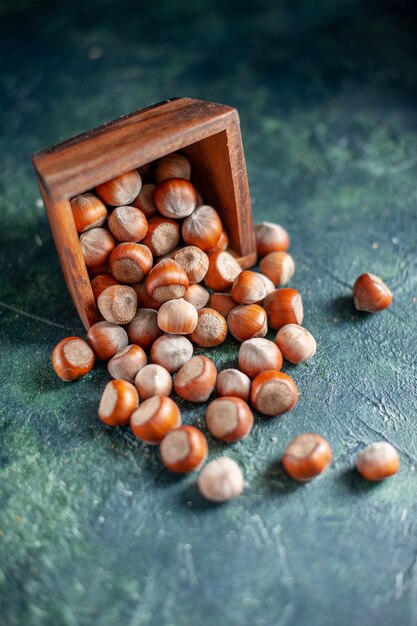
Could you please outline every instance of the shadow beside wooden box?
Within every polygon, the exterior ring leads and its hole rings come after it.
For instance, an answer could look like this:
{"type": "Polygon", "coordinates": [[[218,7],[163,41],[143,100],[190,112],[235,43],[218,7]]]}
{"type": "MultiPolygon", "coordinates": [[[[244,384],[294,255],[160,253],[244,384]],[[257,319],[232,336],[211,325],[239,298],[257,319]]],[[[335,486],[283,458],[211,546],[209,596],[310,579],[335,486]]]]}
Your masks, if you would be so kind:
{"type": "Polygon", "coordinates": [[[201,193],[205,203],[212,205],[218,212],[229,236],[231,249],[235,251],[242,267],[252,266],[256,261],[256,252],[247,175],[237,110],[231,107],[187,98],[179,98],[160,103],[123,117],[37,153],[32,158],[43,200],[68,288],[86,330],[100,319],[72,213],[70,202],[72,198],[126,172],[147,164],[175,151],[181,151],[192,163],[192,181],[201,193]]]}

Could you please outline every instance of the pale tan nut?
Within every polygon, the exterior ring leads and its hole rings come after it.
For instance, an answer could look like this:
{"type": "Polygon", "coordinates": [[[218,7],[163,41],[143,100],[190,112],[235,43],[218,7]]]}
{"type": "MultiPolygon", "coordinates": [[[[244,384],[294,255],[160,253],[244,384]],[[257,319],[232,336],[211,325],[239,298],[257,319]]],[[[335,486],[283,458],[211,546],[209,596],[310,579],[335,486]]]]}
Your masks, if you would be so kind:
{"type": "Polygon", "coordinates": [[[244,489],[244,480],[242,472],[238,464],[228,457],[221,457],[208,463],[201,472],[198,479],[198,485],[201,495],[206,499],[213,502],[220,503],[227,501],[242,494],[244,489]]]}

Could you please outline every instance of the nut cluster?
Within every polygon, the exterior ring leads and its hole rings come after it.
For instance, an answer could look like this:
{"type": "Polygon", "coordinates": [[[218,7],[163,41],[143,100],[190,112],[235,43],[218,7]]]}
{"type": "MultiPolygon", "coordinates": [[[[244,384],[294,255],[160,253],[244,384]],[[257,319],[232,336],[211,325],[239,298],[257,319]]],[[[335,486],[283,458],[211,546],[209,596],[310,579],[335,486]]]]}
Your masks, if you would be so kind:
{"type": "MultiPolygon", "coordinates": [[[[113,379],[105,387],[98,409],[99,418],[110,427],[129,424],[134,435],[146,444],[159,445],[162,464],[175,473],[187,473],[199,469],[208,457],[208,442],[202,431],[194,426],[182,424],[180,409],[171,397],[172,390],[184,400],[195,403],[207,402],[215,390],[218,397],[209,403],[205,416],[206,427],[212,437],[225,442],[233,442],[248,436],[254,423],[252,408],[267,417],[289,412],[297,404],[298,392],[295,380],[281,370],[284,358],[292,364],[303,363],[314,356],[317,344],[309,331],[301,327],[304,313],[300,292],[286,286],[295,272],[294,260],[288,252],[289,236],[281,226],[265,222],[254,228],[261,273],[241,268],[234,252],[228,248],[229,237],[215,208],[205,204],[193,184],[191,164],[184,154],[170,154],[140,171],[155,174],[143,184],[139,171],[133,169],[71,200],[75,226],[80,235],[80,244],[91,282],[91,286],[102,320],[92,326],[87,333],[88,344],[76,337],[64,338],[52,352],[53,367],[60,378],[66,381],[81,377],[91,370],[95,357],[108,363],[108,370],[113,379]],[[219,373],[213,361],[203,354],[193,356],[194,344],[205,349],[220,345],[229,333],[241,343],[237,361],[238,369],[226,369],[219,373]],[[269,328],[278,331],[274,341],[265,338],[269,328]]],[[[318,435],[304,432],[289,445],[282,460],[285,469],[295,480],[308,480],[323,471],[329,464],[332,456],[329,443],[318,435]]],[[[197,483],[203,496],[217,503],[243,492],[243,475],[238,465],[226,456],[206,464],[197,483]]],[[[371,274],[355,286],[355,305],[363,310],[380,310],[386,303],[385,285],[371,274]]],[[[366,454],[357,465],[363,475],[373,480],[384,475],[381,469],[365,471],[366,454]]],[[[375,464],[375,452],[368,462],[375,464]]]]}

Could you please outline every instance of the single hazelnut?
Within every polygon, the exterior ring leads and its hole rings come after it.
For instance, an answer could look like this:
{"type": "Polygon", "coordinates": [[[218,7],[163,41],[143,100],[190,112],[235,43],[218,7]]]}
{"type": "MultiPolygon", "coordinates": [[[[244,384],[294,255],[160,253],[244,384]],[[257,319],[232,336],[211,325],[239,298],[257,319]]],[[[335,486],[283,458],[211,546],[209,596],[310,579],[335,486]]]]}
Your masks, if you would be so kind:
{"type": "Polygon", "coordinates": [[[208,306],[216,310],[227,319],[230,313],[238,304],[232,297],[230,293],[217,292],[213,291],[210,295],[208,302],[208,306]]]}
{"type": "Polygon", "coordinates": [[[196,246],[205,252],[217,245],[223,229],[221,221],[217,211],[212,207],[208,205],[203,205],[198,207],[191,215],[184,220],[182,227],[182,236],[186,244],[192,246],[196,246]]]}
{"type": "Polygon", "coordinates": [[[260,261],[260,271],[266,276],[277,286],[283,285],[289,282],[294,274],[295,270],[295,264],[293,258],[289,253],[282,251],[276,251],[268,254],[260,261]]]}
{"type": "Polygon", "coordinates": [[[227,322],[223,316],[214,309],[207,308],[198,309],[198,322],[196,327],[190,336],[191,341],[202,347],[213,347],[219,345],[226,339],[228,330],[227,322]]]}
{"type": "Polygon", "coordinates": [[[279,225],[267,222],[264,222],[255,226],[255,234],[258,257],[261,258],[274,251],[286,251],[289,247],[289,237],[287,231],[279,225]]]}
{"type": "Polygon", "coordinates": [[[188,288],[183,297],[186,301],[193,305],[198,311],[203,308],[207,305],[210,295],[207,289],[200,285],[196,284],[192,284],[188,288]]]}
{"type": "Polygon", "coordinates": [[[209,262],[207,255],[201,250],[195,246],[186,246],[188,247],[181,248],[172,254],[172,259],[178,263],[183,268],[187,275],[190,284],[198,283],[203,280],[208,270],[209,262]]]}
{"type": "Polygon", "coordinates": [[[232,442],[240,440],[247,436],[253,427],[254,419],[253,414],[246,402],[239,397],[225,396],[213,400],[209,405],[206,412],[205,419],[207,427],[211,434],[217,439],[227,442],[232,442]]]}
{"type": "Polygon", "coordinates": [[[99,274],[91,279],[91,286],[95,299],[97,300],[99,296],[106,288],[111,286],[121,284],[110,274],[99,274]]]}
{"type": "Polygon", "coordinates": [[[79,233],[102,226],[107,218],[107,209],[104,203],[92,193],[86,193],[78,196],[71,200],[71,207],[76,228],[79,233]]]}
{"type": "Polygon", "coordinates": [[[172,153],[160,159],[157,164],[155,176],[156,181],[158,184],[170,179],[185,179],[189,181],[191,176],[191,164],[185,156],[176,153],[172,153]]]}
{"type": "Polygon", "coordinates": [[[128,423],[131,415],[138,406],[139,401],[137,392],[134,386],[129,382],[125,380],[111,380],[106,386],[101,397],[98,410],[98,417],[106,424],[112,426],[120,426],[128,423]]]}
{"type": "Polygon", "coordinates": [[[180,240],[180,228],[178,222],[172,219],[157,216],[150,219],[148,223],[148,229],[146,237],[141,242],[149,248],[154,256],[162,256],[169,253],[176,248],[180,240]]]}
{"type": "Polygon", "coordinates": [[[148,229],[148,222],[146,217],[141,210],[133,206],[122,206],[114,209],[109,218],[108,222],[108,226],[114,237],[120,242],[140,242],[145,236],[148,229]]]}
{"type": "Polygon", "coordinates": [[[374,442],[363,449],[357,454],[356,461],[356,468],[363,478],[370,481],[379,481],[389,477],[397,473],[400,466],[400,462],[398,453],[394,447],[388,442],[374,442]]]}
{"type": "Polygon", "coordinates": [[[189,473],[196,470],[203,464],[207,457],[208,453],[208,447],[206,439],[202,432],[198,429],[189,425],[185,425],[169,431],[162,440],[160,451],[162,462],[166,468],[176,473],[189,473]]]}
{"type": "Polygon", "coordinates": [[[167,396],[160,395],[151,397],[142,402],[138,408],[133,412],[130,418],[130,427],[135,436],[146,443],[154,445],[160,443],[168,432],[181,426],[181,414],[179,409],[175,402],[167,396]]]}
{"type": "Polygon", "coordinates": [[[236,260],[228,251],[224,252],[217,252],[209,254],[209,267],[205,279],[206,286],[210,289],[216,292],[222,292],[230,290],[236,277],[240,274],[242,270],[239,264],[236,260]]]}
{"type": "Polygon", "coordinates": [[[85,263],[88,267],[98,267],[104,265],[107,261],[116,244],[116,243],[111,233],[106,228],[93,228],[80,235],[80,244],[85,263]]]}
{"type": "Polygon", "coordinates": [[[206,464],[199,476],[198,481],[199,491],[204,498],[212,502],[218,503],[222,503],[227,501],[242,494],[244,487],[244,480],[242,472],[238,464],[229,457],[224,456],[216,459],[206,464]]]}
{"type": "Polygon", "coordinates": [[[100,321],[90,327],[87,334],[87,338],[89,343],[98,359],[107,361],[113,357],[118,351],[127,346],[129,342],[127,333],[121,326],[105,321],[100,321]]]}
{"type": "Polygon", "coordinates": [[[170,374],[163,366],[156,364],[149,364],[140,369],[135,378],[135,385],[141,400],[145,400],[153,396],[170,396],[172,389],[172,379],[170,374]]]}
{"type": "Polygon", "coordinates": [[[355,308],[360,311],[371,312],[378,312],[390,306],[393,298],[391,292],[385,283],[376,275],[369,273],[365,273],[358,277],[355,282],[353,289],[353,295],[355,308]]]}
{"type": "Polygon", "coordinates": [[[241,344],[238,355],[239,369],[252,379],[256,377],[259,373],[269,370],[281,370],[283,359],[280,349],[271,341],[264,338],[254,338],[245,341],[241,344]]]}
{"type": "Polygon", "coordinates": [[[137,307],[137,296],[135,290],[131,287],[124,285],[114,285],[106,288],[100,295],[97,300],[97,305],[100,312],[106,321],[117,324],[126,324],[130,322],[135,315],[137,307]]]}
{"type": "Polygon", "coordinates": [[[231,295],[235,301],[241,304],[253,304],[263,300],[266,296],[268,292],[266,285],[262,277],[258,273],[248,270],[244,270],[235,278],[231,290],[231,295]]]}
{"type": "Polygon", "coordinates": [[[194,187],[189,181],[181,178],[172,178],[157,185],[153,195],[154,202],[160,214],[168,218],[180,219],[191,215],[196,207],[196,196],[194,187]]]}
{"type": "Polygon", "coordinates": [[[96,187],[96,193],[104,202],[112,206],[118,206],[129,205],[138,195],[141,189],[142,183],[141,177],[137,171],[134,170],[116,177],[96,187]]]}
{"type": "Polygon", "coordinates": [[[130,344],[116,353],[108,363],[108,370],[111,376],[116,379],[122,379],[127,381],[133,383],[137,374],[147,363],[147,358],[143,349],[139,345],[130,344]]]}
{"type": "Polygon", "coordinates": [[[119,282],[131,284],[142,281],[152,267],[153,261],[152,253],[146,245],[130,243],[121,243],[115,247],[110,256],[109,262],[112,274],[119,282]]]}
{"type": "Polygon", "coordinates": [[[141,210],[147,219],[153,218],[158,213],[155,205],[153,201],[153,195],[157,185],[147,183],[143,185],[139,194],[136,199],[132,201],[131,205],[141,210]]]}
{"type": "Polygon", "coordinates": [[[184,399],[193,402],[204,402],[209,398],[215,387],[217,375],[217,368],[209,358],[199,355],[192,358],[179,369],[174,380],[174,388],[176,393],[184,399]]]}
{"type": "Polygon", "coordinates": [[[169,258],[165,258],[157,263],[150,271],[145,281],[147,290],[150,297],[158,302],[164,302],[183,297],[189,286],[189,281],[186,273],[182,267],[175,261],[169,258]]]}
{"type": "Polygon", "coordinates": [[[134,344],[139,345],[142,349],[146,350],[150,348],[156,340],[162,333],[157,323],[157,313],[154,309],[142,308],[137,310],[136,315],[128,325],[126,329],[130,342],[134,344]]]}
{"type": "Polygon", "coordinates": [[[240,398],[246,402],[250,399],[251,380],[247,375],[237,369],[229,368],[218,373],[216,384],[216,389],[218,396],[231,396],[240,398]]]}
{"type": "Polygon", "coordinates": [[[188,361],[193,357],[193,345],[186,337],[179,335],[171,335],[167,334],[160,337],[153,343],[150,354],[152,362],[162,366],[170,373],[175,373],[188,361]]]}
{"type": "Polygon", "coordinates": [[[280,288],[267,295],[264,300],[263,305],[268,317],[268,323],[271,328],[277,330],[288,324],[297,324],[301,325],[304,316],[303,307],[301,296],[295,289],[287,288],[280,288]]]}
{"type": "Polygon", "coordinates": [[[170,300],[162,304],[157,314],[157,322],[160,329],[165,332],[173,334],[191,334],[195,329],[198,322],[198,315],[197,311],[193,305],[187,302],[182,298],[170,300]]]}
{"type": "Polygon", "coordinates": [[[82,377],[92,369],[94,362],[94,353],[85,341],[75,336],[70,336],[62,340],[57,344],[52,352],[52,364],[56,373],[61,380],[68,382],[82,377]]]}
{"type": "Polygon", "coordinates": [[[268,329],[267,324],[267,316],[265,310],[260,306],[256,304],[252,304],[248,305],[241,305],[231,310],[227,319],[228,328],[235,339],[242,342],[252,338],[263,337],[266,335],[268,329]]]}
{"type": "Polygon", "coordinates": [[[281,351],[285,359],[294,364],[302,363],[307,361],[314,356],[316,349],[316,341],[309,331],[302,327],[296,324],[288,324],[280,328],[275,338],[275,342],[281,351]]]}
{"type": "Polygon", "coordinates": [[[313,433],[303,433],[294,438],[285,450],[282,459],[282,464],[286,472],[294,479],[298,481],[307,481],[321,474],[328,466],[331,462],[332,458],[332,451],[330,445],[324,438],[317,434],[313,433]]]}
{"type": "Polygon", "coordinates": [[[251,391],[251,402],[256,411],[269,416],[275,416],[289,411],[296,405],[298,398],[298,392],[297,387],[293,379],[285,373],[275,370],[270,370],[259,373],[252,382],[251,391]]]}

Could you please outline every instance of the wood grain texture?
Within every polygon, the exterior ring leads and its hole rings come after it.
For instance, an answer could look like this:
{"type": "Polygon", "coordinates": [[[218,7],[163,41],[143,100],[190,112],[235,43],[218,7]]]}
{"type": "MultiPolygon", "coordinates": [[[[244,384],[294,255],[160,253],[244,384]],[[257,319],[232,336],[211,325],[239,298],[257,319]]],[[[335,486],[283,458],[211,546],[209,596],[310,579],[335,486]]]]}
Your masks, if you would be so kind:
{"type": "Polygon", "coordinates": [[[172,152],[180,150],[189,156],[192,163],[193,179],[201,190],[206,203],[211,204],[217,209],[230,235],[231,247],[235,251],[243,268],[255,264],[256,255],[249,190],[238,115],[235,109],[228,106],[186,98],[179,98],[159,103],[113,121],[35,154],[32,159],[67,285],[86,330],[96,322],[99,316],[88,278],[72,216],[68,208],[69,199],[123,173],[139,167],[172,152]]]}

